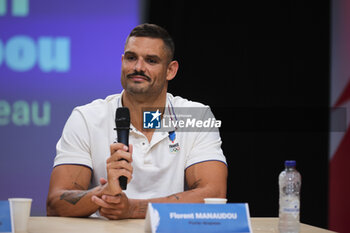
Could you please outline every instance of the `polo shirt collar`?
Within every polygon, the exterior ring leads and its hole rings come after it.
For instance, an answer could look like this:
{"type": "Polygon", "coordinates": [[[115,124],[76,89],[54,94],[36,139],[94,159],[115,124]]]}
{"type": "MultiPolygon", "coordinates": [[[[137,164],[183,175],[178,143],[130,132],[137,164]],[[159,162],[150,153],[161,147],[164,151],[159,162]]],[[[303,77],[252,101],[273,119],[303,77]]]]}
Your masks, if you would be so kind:
{"type": "Polygon", "coordinates": [[[168,130],[168,132],[176,131],[177,129],[178,128],[174,127],[175,123],[178,120],[175,112],[174,105],[171,99],[171,96],[168,92],[167,94],[166,105],[163,116],[164,115],[170,118],[170,121],[174,122],[171,124],[168,130]]]}
{"type": "MultiPolygon", "coordinates": [[[[177,119],[175,111],[174,106],[172,99],[172,95],[169,93],[167,93],[166,98],[166,102],[164,111],[163,115],[170,117],[170,120],[175,123],[170,125],[168,132],[176,131],[178,129],[175,127],[174,126],[177,119]]],[[[122,102],[123,94],[125,90],[123,89],[117,101],[118,101],[117,104],[118,107],[122,107],[123,106],[122,102]]],[[[135,129],[134,128],[134,125],[133,127],[131,123],[131,128],[135,129]]],[[[156,130],[156,132],[159,131],[161,130],[156,130]]]]}

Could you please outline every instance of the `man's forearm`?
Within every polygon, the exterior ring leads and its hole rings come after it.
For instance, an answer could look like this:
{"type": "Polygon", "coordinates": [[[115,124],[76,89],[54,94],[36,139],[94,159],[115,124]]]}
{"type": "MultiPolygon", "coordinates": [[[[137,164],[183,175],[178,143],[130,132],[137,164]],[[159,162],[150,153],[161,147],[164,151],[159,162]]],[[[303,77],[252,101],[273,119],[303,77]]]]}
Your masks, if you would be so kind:
{"type": "Polygon", "coordinates": [[[55,192],[52,196],[48,198],[47,203],[47,216],[69,216],[73,217],[74,216],[85,217],[89,216],[98,210],[99,206],[90,200],[93,195],[101,196],[102,194],[102,185],[89,190],[62,190],[55,192]]]}
{"type": "Polygon", "coordinates": [[[150,199],[130,199],[131,205],[131,210],[132,218],[145,218],[147,211],[148,203],[200,203],[204,202],[204,198],[209,197],[226,197],[226,193],[213,193],[207,188],[197,188],[183,192],[170,195],[166,197],[150,199]]]}

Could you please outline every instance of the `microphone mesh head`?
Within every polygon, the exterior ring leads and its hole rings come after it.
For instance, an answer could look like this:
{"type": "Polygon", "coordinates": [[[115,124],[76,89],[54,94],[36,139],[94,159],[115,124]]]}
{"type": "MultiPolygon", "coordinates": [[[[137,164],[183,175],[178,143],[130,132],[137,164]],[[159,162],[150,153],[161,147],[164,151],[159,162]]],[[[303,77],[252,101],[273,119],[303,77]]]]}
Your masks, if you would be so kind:
{"type": "Polygon", "coordinates": [[[129,109],[126,107],[119,107],[118,109],[117,107],[115,121],[117,129],[120,128],[128,128],[129,130],[130,124],[130,116],[129,109]]]}

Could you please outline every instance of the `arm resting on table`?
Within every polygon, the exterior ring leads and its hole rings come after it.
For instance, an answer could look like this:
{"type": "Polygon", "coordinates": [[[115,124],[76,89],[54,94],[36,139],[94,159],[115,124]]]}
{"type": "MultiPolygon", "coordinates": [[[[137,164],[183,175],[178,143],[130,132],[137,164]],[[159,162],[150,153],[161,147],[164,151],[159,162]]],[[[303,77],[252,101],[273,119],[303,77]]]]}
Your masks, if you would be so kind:
{"type": "Polygon", "coordinates": [[[91,196],[94,195],[101,196],[102,186],[98,186],[92,189],[88,190],[92,173],[91,169],[87,167],[79,165],[61,165],[55,167],[52,172],[47,200],[47,216],[78,216],[80,217],[89,216],[98,210],[98,206],[91,201],[91,196]]]}

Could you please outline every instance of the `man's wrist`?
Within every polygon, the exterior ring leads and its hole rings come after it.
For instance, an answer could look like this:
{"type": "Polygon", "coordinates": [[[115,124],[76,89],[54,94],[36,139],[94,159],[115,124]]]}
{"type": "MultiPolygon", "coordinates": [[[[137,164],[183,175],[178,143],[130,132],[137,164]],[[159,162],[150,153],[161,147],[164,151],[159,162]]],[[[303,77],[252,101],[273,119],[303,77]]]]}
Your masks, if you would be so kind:
{"type": "Polygon", "coordinates": [[[110,186],[109,183],[105,183],[105,184],[100,185],[98,189],[98,191],[96,195],[96,196],[101,197],[103,196],[101,195],[108,195],[113,196],[120,195],[121,192],[114,191],[115,189],[115,188],[110,186]]]}
{"type": "Polygon", "coordinates": [[[134,199],[129,199],[130,207],[130,218],[139,219],[145,218],[147,211],[148,204],[149,202],[148,200],[134,199]]]}

